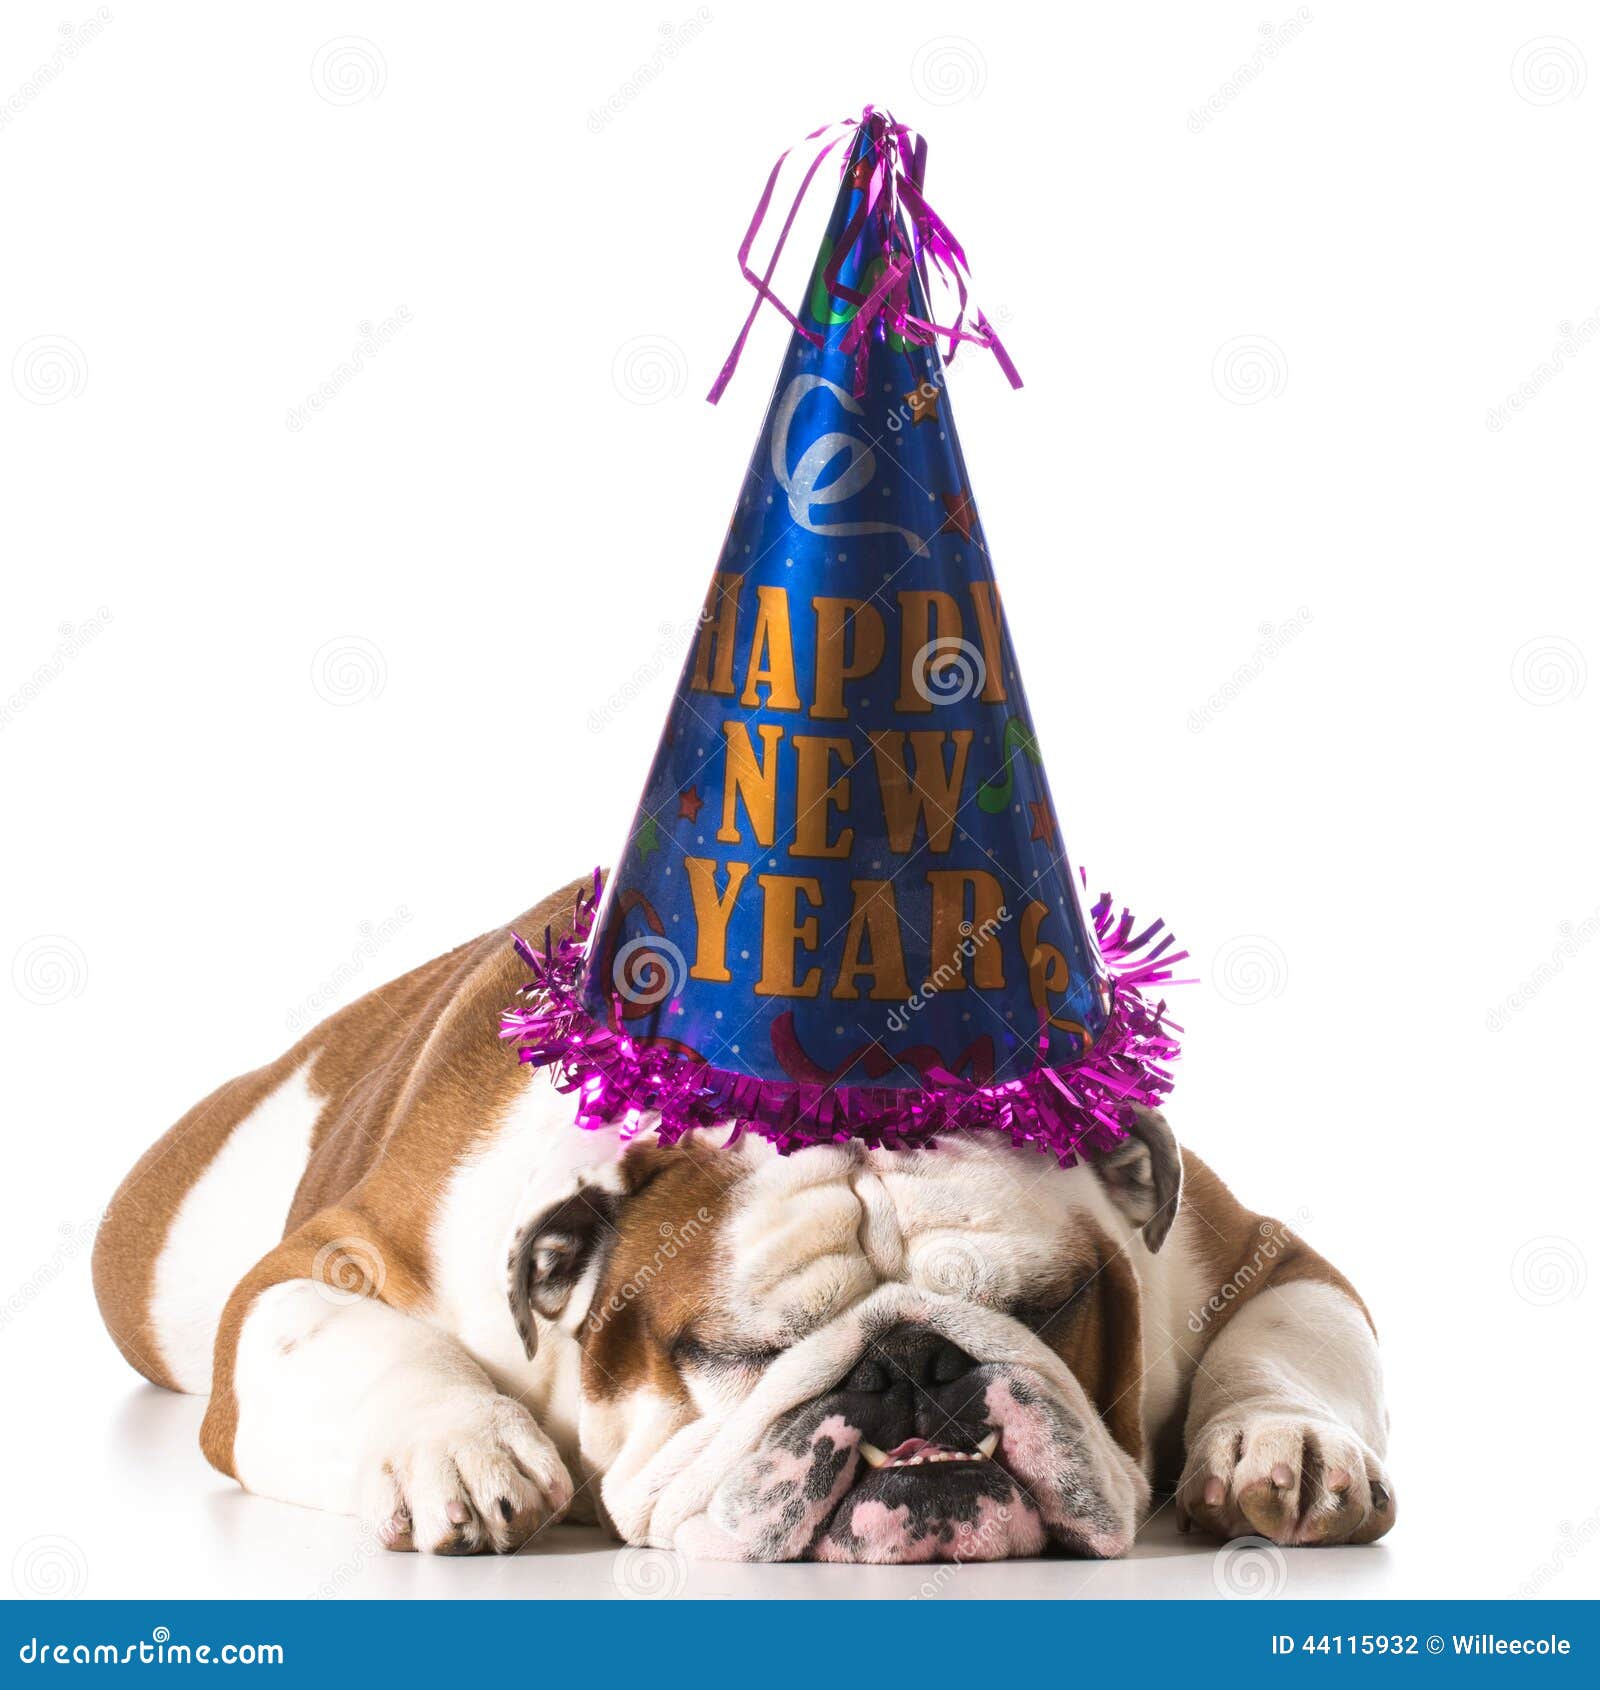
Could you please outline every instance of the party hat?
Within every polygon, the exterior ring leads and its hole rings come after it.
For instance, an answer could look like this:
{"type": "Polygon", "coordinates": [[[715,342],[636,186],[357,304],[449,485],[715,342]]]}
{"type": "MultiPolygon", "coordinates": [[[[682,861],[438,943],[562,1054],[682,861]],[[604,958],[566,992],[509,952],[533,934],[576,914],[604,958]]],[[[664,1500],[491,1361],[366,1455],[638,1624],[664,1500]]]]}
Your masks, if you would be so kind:
{"type": "MultiPolygon", "coordinates": [[[[1085,920],[955,425],[940,341],[987,346],[1017,382],[997,335],[980,312],[966,320],[965,255],[921,194],[923,148],[905,127],[870,109],[851,126],[840,188],[804,301],[791,312],[747,262],[773,181],[739,257],[748,279],[793,324],[792,336],[644,791],[615,868],[561,944],[524,952],[536,976],[505,1024],[525,1060],[554,1066],[561,1084],[579,1089],[581,1124],[620,1120],[672,1140],[689,1128],[729,1122],[789,1147],[852,1137],[898,1146],[955,1130],[998,1129],[1071,1160],[1081,1146],[1113,1143],[1133,1106],[1160,1100],[1176,1048],[1163,1005],[1144,998],[1179,958],[1158,923],[1141,934],[1103,898],[1085,920]],[[927,301],[928,266],[956,282],[962,308],[948,327],[933,322],[927,301]]],[[[721,392],[743,345],[743,333],[712,396],[721,392]]],[[[840,138],[820,149],[806,183],[840,138]]]]}

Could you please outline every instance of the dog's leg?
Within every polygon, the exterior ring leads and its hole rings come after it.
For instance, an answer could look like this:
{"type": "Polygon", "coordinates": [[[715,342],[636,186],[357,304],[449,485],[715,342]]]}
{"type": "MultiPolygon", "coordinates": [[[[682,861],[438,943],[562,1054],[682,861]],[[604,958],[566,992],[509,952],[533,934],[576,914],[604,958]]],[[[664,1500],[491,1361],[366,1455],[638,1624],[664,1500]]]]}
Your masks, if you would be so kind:
{"type": "Polygon", "coordinates": [[[1185,1468],[1177,1495],[1179,1517],[1227,1539],[1256,1532],[1278,1544],[1363,1543],[1383,1536],[1396,1521],[1395,1494],[1383,1463],[1387,1424],[1376,1341],[1360,1306],[1338,1285],[1314,1276],[1266,1286],[1235,1312],[1200,1357],[1187,1415],[1185,1468]]]}
{"type": "Polygon", "coordinates": [[[242,1281],[223,1315],[202,1445],[211,1463],[257,1494],[363,1517],[388,1548],[450,1553],[512,1550],[561,1513],[572,1499],[572,1483],[552,1442],[521,1403],[501,1393],[458,1342],[426,1321],[426,1293],[362,1215],[328,1210],[291,1235],[242,1281]]]}

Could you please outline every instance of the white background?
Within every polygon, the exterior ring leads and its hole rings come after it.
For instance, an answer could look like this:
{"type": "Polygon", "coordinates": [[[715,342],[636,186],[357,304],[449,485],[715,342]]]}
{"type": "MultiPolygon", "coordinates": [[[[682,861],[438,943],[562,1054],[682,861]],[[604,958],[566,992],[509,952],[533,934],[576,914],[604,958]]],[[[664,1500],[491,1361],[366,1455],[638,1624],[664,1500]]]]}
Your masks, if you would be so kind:
{"type": "MultiPolygon", "coordinates": [[[[1595,780],[1600,641],[1594,490],[1600,390],[1600,15],[1580,4],[1379,6],[1193,5],[810,8],[385,4],[113,7],[91,40],[88,8],[12,0],[0,18],[0,761],[8,820],[0,895],[0,1024],[5,1044],[0,1560],[20,1593],[630,1592],[653,1580],[707,1594],[911,1594],[927,1574],[640,1567],[584,1541],[496,1566],[368,1556],[350,1523],[244,1497],[206,1468],[192,1440],[199,1409],[140,1385],[105,1340],[88,1292],[87,1245],[96,1211],[143,1147],[218,1080],[274,1056],[317,1013],[502,920],[612,853],[626,826],[784,343],[767,319],[720,408],[701,401],[748,303],[732,257],[772,157],[813,126],[878,100],[931,136],[930,197],[960,235],[1027,384],[1020,394],[970,351],[952,370],[953,398],[1069,846],[1099,885],[1170,921],[1195,956],[1174,1125],[1250,1203],[1290,1219],[1367,1294],[1389,1365],[1401,1525],[1374,1550],[1293,1553],[1265,1573],[1285,1594],[1592,1595],[1600,1581],[1600,1479],[1596,1475],[1594,1011],[1600,964],[1595,780]],[[401,326],[298,428],[290,418],[388,318],[401,326]]],[[[962,1571],[952,1593],[1210,1594],[1234,1576],[1159,1520],[1129,1563],[962,1571]]],[[[801,220],[802,268],[827,210],[823,193],[801,220]]]]}

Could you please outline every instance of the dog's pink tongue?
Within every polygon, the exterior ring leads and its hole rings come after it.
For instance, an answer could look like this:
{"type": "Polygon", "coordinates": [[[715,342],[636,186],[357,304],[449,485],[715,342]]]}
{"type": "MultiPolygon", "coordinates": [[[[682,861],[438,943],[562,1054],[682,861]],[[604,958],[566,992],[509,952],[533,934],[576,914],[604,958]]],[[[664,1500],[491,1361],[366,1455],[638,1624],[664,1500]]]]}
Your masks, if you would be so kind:
{"type": "Polygon", "coordinates": [[[891,1460],[900,1460],[907,1459],[926,1450],[940,1447],[921,1437],[913,1436],[905,1440],[893,1449],[886,1452],[887,1458],[891,1460]]]}

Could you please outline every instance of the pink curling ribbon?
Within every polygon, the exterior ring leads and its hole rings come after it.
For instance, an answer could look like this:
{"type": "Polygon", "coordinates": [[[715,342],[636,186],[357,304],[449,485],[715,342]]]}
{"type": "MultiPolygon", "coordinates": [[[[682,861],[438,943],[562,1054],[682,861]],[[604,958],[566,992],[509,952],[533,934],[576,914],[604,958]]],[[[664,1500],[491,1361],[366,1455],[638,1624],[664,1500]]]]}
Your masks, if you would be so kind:
{"type": "Polygon", "coordinates": [[[839,345],[854,356],[856,397],[864,393],[868,344],[874,332],[892,332],[917,345],[936,345],[940,337],[948,341],[947,361],[951,361],[963,341],[991,350],[1014,390],[1023,381],[993,326],[978,308],[968,326],[970,272],[962,245],[922,195],[927,141],[908,127],[868,105],[861,117],[819,127],[805,137],[806,144],[826,137],[804,174],[761,274],[751,267],[750,254],[771,206],[780,173],[795,148],[785,149],[772,167],[738,252],[739,269],[757,296],[707,398],[715,405],[731,380],[763,301],[773,306],[798,334],[821,349],[824,337],[804,324],[771,287],[772,278],[801,205],[825,158],[857,129],[865,127],[873,136],[872,165],[859,206],[823,273],[826,292],[858,308],[839,345]],[[883,271],[865,292],[841,282],[840,269],[881,202],[890,239],[883,271]],[[910,312],[908,279],[914,267],[926,288],[929,263],[955,295],[958,307],[952,324],[943,325],[910,312]],[[902,212],[911,231],[911,251],[901,249],[902,212]]]}

